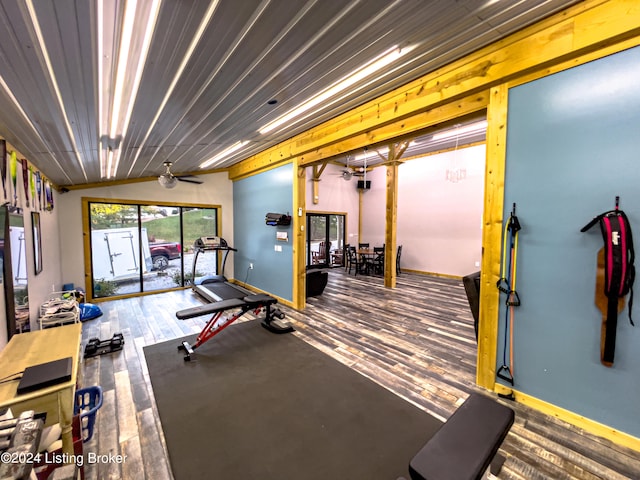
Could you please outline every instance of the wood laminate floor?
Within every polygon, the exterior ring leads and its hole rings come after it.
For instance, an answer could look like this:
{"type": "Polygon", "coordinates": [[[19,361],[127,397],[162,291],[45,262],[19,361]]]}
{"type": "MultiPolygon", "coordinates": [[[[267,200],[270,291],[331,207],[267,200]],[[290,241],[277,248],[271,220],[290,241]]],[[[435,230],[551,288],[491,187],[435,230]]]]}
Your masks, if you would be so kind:
{"type": "MultiPolygon", "coordinates": [[[[299,337],[440,419],[446,420],[475,387],[476,345],[472,319],[461,281],[406,273],[399,276],[396,289],[385,288],[381,277],[346,275],[342,269],[332,269],[329,283],[322,296],[308,299],[307,308],[302,312],[282,307],[299,337]]],[[[189,289],[161,294],[100,303],[104,316],[84,323],[83,347],[90,338],[108,339],[116,332],[124,333],[125,345],[123,351],[83,360],[81,386],[101,385],[104,390],[104,406],[99,410],[95,437],[84,446],[86,452],[127,455],[124,462],[98,463],[85,466],[86,479],[137,479],[160,480],[172,478],[143,352],[143,346],[199,332],[207,317],[177,321],[175,311],[202,303],[189,289]]],[[[516,412],[516,420],[501,449],[506,461],[498,478],[518,480],[567,479],[594,480],[640,480],[639,453],[587,433],[562,421],[518,404],[508,403],[516,412]]],[[[225,341],[223,333],[211,341],[225,341]]]]}

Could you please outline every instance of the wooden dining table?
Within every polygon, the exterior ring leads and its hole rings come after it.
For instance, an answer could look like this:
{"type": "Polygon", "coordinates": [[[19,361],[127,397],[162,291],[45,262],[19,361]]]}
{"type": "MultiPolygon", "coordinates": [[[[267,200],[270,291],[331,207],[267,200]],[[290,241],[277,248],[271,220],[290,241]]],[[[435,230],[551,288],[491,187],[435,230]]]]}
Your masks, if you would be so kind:
{"type": "Polygon", "coordinates": [[[374,248],[361,248],[357,250],[357,254],[360,258],[364,258],[366,264],[365,273],[370,274],[369,267],[369,262],[373,261],[380,253],[375,251],[374,248]]]}

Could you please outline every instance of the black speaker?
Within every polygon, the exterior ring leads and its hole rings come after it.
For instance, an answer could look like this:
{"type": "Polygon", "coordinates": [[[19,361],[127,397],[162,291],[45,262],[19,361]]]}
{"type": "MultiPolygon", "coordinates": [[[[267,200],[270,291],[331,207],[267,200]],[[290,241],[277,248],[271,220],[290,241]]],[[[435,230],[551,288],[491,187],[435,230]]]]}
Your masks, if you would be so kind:
{"type": "Polygon", "coordinates": [[[361,180],[358,180],[357,185],[357,189],[370,189],[371,187],[371,181],[367,180],[365,185],[365,181],[361,180]]]}

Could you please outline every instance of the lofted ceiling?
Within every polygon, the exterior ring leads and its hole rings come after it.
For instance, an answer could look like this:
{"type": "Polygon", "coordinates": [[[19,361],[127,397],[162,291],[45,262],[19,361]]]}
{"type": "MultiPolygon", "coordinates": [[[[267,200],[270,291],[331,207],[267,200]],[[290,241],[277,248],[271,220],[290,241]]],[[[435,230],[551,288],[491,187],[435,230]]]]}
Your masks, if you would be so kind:
{"type": "Polygon", "coordinates": [[[207,171],[229,166],[482,47],[577,2],[565,0],[205,0],[137,0],[79,0],[0,0],[0,135],[57,185],[64,186],[156,176],[165,171],[164,162],[171,161],[173,173],[198,173],[202,164],[235,145],[238,149],[206,166],[207,171]],[[349,88],[320,102],[292,120],[264,134],[259,130],[389,50],[405,54],[375,73],[353,81],[349,88]],[[126,9],[136,12],[131,36],[127,36],[126,9]]]}

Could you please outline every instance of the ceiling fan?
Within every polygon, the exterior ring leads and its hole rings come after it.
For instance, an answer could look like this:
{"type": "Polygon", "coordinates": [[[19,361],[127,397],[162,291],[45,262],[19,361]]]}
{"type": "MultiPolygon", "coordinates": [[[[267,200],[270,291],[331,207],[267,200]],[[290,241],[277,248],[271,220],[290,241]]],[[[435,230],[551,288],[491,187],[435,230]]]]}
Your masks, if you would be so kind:
{"type": "Polygon", "coordinates": [[[353,176],[360,177],[364,176],[364,171],[362,168],[354,171],[353,167],[350,167],[349,164],[350,155],[348,155],[346,161],[345,168],[341,171],[340,176],[346,181],[350,181],[353,176]]]}
{"type": "Polygon", "coordinates": [[[179,181],[197,184],[202,184],[203,182],[192,175],[176,175],[172,174],[170,170],[172,163],[173,162],[167,161],[164,164],[166,171],[158,177],[158,182],[165,188],[170,189],[175,187],[179,181]]]}

